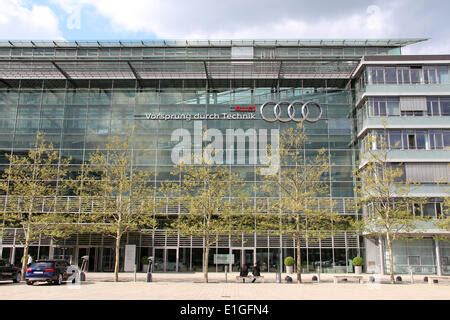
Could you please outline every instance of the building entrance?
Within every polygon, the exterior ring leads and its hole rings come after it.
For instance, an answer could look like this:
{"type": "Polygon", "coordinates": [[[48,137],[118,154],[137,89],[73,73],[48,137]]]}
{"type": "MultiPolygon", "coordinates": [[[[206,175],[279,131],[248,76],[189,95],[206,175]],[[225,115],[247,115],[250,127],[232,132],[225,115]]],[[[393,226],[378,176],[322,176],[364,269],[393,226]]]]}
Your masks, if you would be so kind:
{"type": "Polygon", "coordinates": [[[154,260],[154,264],[153,268],[154,272],[178,272],[178,247],[167,247],[165,248],[154,248],[154,254],[153,252],[154,260]]]}
{"type": "Polygon", "coordinates": [[[234,255],[234,264],[229,268],[234,272],[238,272],[241,270],[241,266],[244,264],[249,264],[250,267],[252,267],[254,263],[254,258],[255,250],[252,248],[231,248],[229,253],[234,255]]]}
{"type": "Polygon", "coordinates": [[[96,247],[78,247],[77,256],[77,266],[81,266],[82,262],[82,258],[83,256],[87,256],[89,257],[88,264],[88,271],[94,272],[96,271],[100,271],[98,267],[98,262],[100,257],[99,254],[100,248],[96,247]]]}

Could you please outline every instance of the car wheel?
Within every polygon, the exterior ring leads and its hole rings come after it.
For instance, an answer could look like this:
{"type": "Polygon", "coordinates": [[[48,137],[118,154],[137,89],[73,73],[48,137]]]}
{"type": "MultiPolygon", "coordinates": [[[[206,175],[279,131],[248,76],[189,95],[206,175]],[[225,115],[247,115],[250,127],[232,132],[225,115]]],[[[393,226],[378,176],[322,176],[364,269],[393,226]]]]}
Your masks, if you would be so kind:
{"type": "Polygon", "coordinates": [[[15,275],[17,276],[13,279],[13,283],[20,283],[21,279],[21,273],[19,272],[15,275]]]}
{"type": "Polygon", "coordinates": [[[28,284],[26,285],[33,285],[33,283],[34,282],[30,281],[25,282],[28,284]]]}

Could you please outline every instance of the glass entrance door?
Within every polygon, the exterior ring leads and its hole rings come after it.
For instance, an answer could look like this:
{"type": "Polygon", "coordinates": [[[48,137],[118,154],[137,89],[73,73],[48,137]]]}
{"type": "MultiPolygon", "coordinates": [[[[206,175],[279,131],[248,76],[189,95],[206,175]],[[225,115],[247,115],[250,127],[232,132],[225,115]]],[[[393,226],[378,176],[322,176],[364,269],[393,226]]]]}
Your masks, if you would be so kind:
{"type": "Polygon", "coordinates": [[[166,272],[176,272],[177,270],[177,249],[166,249],[166,272]]]}
{"type": "Polygon", "coordinates": [[[250,268],[252,268],[254,263],[254,250],[252,249],[244,249],[243,252],[243,263],[244,263],[248,264],[250,268]]]}
{"type": "Polygon", "coordinates": [[[104,272],[112,272],[114,269],[115,257],[115,253],[113,248],[103,248],[103,253],[101,270],[104,272]]]}
{"type": "Polygon", "coordinates": [[[89,257],[88,264],[88,271],[92,272],[97,271],[95,267],[97,266],[98,252],[98,248],[96,247],[78,247],[78,251],[77,256],[78,261],[77,262],[79,267],[81,267],[82,263],[82,258],[83,256],[87,256],[89,257]]]}
{"type": "Polygon", "coordinates": [[[153,271],[156,272],[163,272],[164,270],[164,250],[166,249],[160,248],[155,248],[154,251],[154,260],[153,271]]]}
{"type": "Polygon", "coordinates": [[[231,254],[234,255],[234,262],[232,266],[231,267],[232,272],[239,272],[241,269],[241,264],[242,266],[241,259],[241,249],[231,249],[231,254]]]}
{"type": "Polygon", "coordinates": [[[232,272],[238,272],[240,271],[243,264],[247,264],[249,265],[249,269],[250,271],[254,263],[254,249],[234,248],[232,248],[230,253],[234,255],[234,263],[231,267],[232,272]]]}
{"type": "Polygon", "coordinates": [[[178,272],[178,248],[154,248],[154,261],[153,272],[178,272]]]}

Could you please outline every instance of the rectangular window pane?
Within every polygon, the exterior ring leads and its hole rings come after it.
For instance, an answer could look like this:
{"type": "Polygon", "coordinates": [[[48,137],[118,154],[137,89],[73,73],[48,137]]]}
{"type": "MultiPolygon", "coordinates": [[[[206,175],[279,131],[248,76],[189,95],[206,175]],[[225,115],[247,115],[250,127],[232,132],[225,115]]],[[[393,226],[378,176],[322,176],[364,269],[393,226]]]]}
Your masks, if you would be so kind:
{"type": "Polygon", "coordinates": [[[386,83],[389,84],[395,84],[397,83],[397,79],[396,70],[395,68],[386,68],[385,71],[386,83]]]}
{"type": "Polygon", "coordinates": [[[421,77],[422,69],[420,68],[411,68],[411,83],[415,84],[419,84],[421,81],[421,77]]]}
{"type": "Polygon", "coordinates": [[[390,131],[389,134],[389,140],[390,148],[393,149],[401,149],[402,147],[401,135],[401,131],[390,131]]]}
{"type": "Polygon", "coordinates": [[[435,204],[433,203],[428,203],[423,206],[423,216],[426,217],[435,217],[435,204]]]}
{"type": "Polygon", "coordinates": [[[410,72],[410,70],[405,68],[405,69],[401,70],[403,71],[403,82],[404,84],[408,84],[411,83],[410,72]]]}
{"type": "Polygon", "coordinates": [[[444,131],[443,134],[443,140],[444,146],[446,149],[450,148],[450,131],[444,131]]]}
{"type": "Polygon", "coordinates": [[[442,98],[440,99],[441,115],[444,116],[450,116],[450,99],[446,98],[442,98]]]}
{"type": "Polygon", "coordinates": [[[420,149],[426,149],[426,132],[417,132],[416,134],[416,138],[417,148],[420,149]]]}
{"type": "Polygon", "coordinates": [[[386,109],[386,102],[384,101],[382,102],[380,102],[379,105],[379,110],[380,116],[386,116],[387,112],[386,111],[387,107],[386,109]]]}
{"type": "Polygon", "coordinates": [[[439,83],[447,83],[449,82],[448,67],[449,66],[439,66],[437,72],[438,70],[438,79],[439,83]]]}
{"type": "Polygon", "coordinates": [[[414,149],[416,148],[415,135],[413,134],[409,134],[407,135],[408,147],[410,149],[414,149]]]}
{"type": "Polygon", "coordinates": [[[390,116],[398,116],[400,115],[399,108],[399,101],[392,100],[388,100],[387,105],[387,109],[389,117],[390,116]]]}

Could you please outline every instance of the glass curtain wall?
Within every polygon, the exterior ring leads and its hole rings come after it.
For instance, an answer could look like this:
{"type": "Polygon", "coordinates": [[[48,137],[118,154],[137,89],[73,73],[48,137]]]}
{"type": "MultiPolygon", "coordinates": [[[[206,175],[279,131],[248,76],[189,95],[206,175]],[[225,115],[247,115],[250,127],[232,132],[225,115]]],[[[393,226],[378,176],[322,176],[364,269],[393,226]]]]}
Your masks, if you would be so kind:
{"type": "MultiPolygon", "coordinates": [[[[172,169],[171,152],[175,143],[171,141],[171,134],[175,129],[184,128],[193,134],[194,121],[182,120],[146,120],[146,114],[175,114],[182,113],[194,116],[198,114],[227,113],[236,105],[260,105],[267,101],[295,100],[316,101],[321,105],[323,112],[321,120],[315,123],[305,123],[304,129],[309,139],[303,158],[304,164],[315,156],[320,149],[325,148],[330,158],[330,171],[328,177],[329,191],[328,196],[340,203],[339,209],[341,214],[355,214],[351,210],[345,209],[344,202],[353,200],[353,151],[350,146],[353,122],[348,118],[352,102],[351,91],[335,88],[316,88],[283,87],[278,89],[267,87],[234,87],[208,89],[206,82],[197,87],[185,87],[181,81],[179,87],[164,87],[160,82],[155,88],[129,89],[95,86],[93,82],[89,88],[73,89],[56,88],[32,89],[7,89],[0,91],[0,171],[9,164],[4,154],[23,154],[33,145],[36,133],[41,130],[60,152],[62,157],[71,157],[73,175],[77,172],[95,150],[104,148],[109,138],[114,135],[122,135],[132,131],[133,138],[131,147],[135,167],[155,172],[153,182],[156,188],[164,181],[178,181],[179,177],[170,175],[172,169]]],[[[257,171],[257,165],[249,163],[249,153],[256,150],[245,150],[241,163],[236,158],[233,164],[226,164],[232,172],[237,172],[245,182],[245,188],[255,201],[268,198],[257,187],[264,183],[257,171]]],[[[305,270],[315,269],[318,265],[324,268],[334,268],[346,265],[344,257],[345,246],[333,247],[326,249],[313,248],[306,252],[303,261],[305,270]]],[[[265,122],[256,111],[256,120],[202,120],[202,127],[220,129],[224,134],[226,129],[286,129],[295,123],[265,122]]],[[[201,248],[191,247],[178,250],[178,271],[201,270],[201,248]]],[[[280,256],[276,247],[256,247],[256,259],[260,261],[262,270],[273,271],[279,266],[280,256]]],[[[110,248],[103,248],[104,269],[110,269],[110,259],[114,255],[110,248]]],[[[210,261],[210,271],[223,271],[222,267],[216,266],[210,261]]],[[[170,256],[174,261],[173,252],[162,253],[158,259],[170,256]]],[[[291,248],[284,248],[283,256],[294,254],[291,248]]],[[[234,189],[230,186],[228,197],[237,196],[234,189]]],[[[65,256],[70,253],[56,250],[55,255],[65,256]]],[[[218,248],[212,254],[225,252],[225,248],[218,248]]],[[[48,254],[42,250],[42,256],[48,254]]]]}

